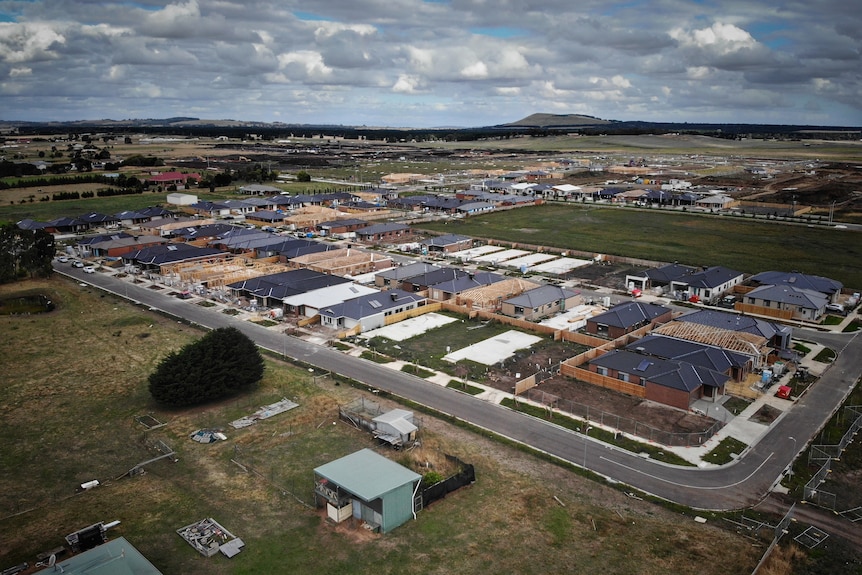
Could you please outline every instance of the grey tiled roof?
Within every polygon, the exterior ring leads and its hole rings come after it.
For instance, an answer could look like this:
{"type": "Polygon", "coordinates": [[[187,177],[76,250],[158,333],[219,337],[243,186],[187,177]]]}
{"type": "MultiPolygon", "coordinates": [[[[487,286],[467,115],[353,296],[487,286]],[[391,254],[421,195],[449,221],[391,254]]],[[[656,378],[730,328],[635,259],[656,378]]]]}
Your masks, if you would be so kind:
{"type": "Polygon", "coordinates": [[[605,312],[594,316],[588,320],[593,323],[622,328],[627,328],[648,322],[670,311],[669,309],[659,305],[634,301],[616,305],[605,312]]]}

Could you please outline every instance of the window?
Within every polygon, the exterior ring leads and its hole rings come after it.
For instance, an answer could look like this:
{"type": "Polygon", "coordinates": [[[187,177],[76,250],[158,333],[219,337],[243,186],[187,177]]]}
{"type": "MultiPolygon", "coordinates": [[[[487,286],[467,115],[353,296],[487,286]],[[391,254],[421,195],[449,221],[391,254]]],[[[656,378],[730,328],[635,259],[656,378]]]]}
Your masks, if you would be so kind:
{"type": "Polygon", "coordinates": [[[629,374],[622,372],[618,372],[617,377],[618,379],[624,382],[629,382],[629,374]]]}
{"type": "Polygon", "coordinates": [[[598,366],[597,367],[597,372],[599,375],[606,376],[608,375],[608,371],[606,367],[598,366]]]}

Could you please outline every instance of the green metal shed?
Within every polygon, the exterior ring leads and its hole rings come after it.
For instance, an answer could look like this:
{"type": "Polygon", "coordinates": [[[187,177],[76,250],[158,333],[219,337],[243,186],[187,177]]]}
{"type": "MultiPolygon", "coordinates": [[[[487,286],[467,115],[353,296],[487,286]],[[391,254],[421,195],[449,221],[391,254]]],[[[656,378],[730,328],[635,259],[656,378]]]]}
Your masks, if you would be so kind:
{"type": "Polygon", "coordinates": [[[385,533],[415,517],[415,512],[421,508],[421,498],[417,493],[422,476],[369,449],[364,449],[314,469],[317,506],[326,506],[328,517],[338,523],[350,517],[364,522],[385,533]]]}

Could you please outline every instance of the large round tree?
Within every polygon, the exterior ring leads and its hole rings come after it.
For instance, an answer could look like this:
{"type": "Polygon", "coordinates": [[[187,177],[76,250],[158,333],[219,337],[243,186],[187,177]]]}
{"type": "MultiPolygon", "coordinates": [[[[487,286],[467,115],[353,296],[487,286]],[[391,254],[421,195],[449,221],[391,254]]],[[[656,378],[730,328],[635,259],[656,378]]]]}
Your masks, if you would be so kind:
{"type": "Polygon", "coordinates": [[[188,345],[166,357],[149,377],[149,390],[154,399],[161,404],[178,407],[194,405],[232,396],[254,387],[262,378],[264,367],[263,359],[253,341],[236,328],[229,327],[213,330],[199,340],[188,345]]]}

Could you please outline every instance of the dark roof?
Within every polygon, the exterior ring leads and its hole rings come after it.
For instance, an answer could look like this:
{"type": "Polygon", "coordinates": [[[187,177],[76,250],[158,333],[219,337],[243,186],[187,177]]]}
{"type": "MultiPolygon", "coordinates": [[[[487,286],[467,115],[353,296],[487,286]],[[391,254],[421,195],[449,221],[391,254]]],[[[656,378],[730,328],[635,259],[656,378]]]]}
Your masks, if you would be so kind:
{"type": "Polygon", "coordinates": [[[829,278],[795,272],[767,271],[755,275],[750,278],[750,281],[763,285],[788,285],[796,288],[813,290],[830,296],[835,293],[840,292],[843,287],[842,283],[829,278]]]}
{"type": "Polygon", "coordinates": [[[509,304],[531,309],[570,298],[578,295],[576,292],[555,286],[545,285],[527,291],[504,302],[509,304]]]}
{"type": "MultiPolygon", "coordinates": [[[[691,274],[697,271],[697,268],[674,263],[657,268],[645,270],[641,275],[635,277],[646,277],[654,283],[668,284],[672,281],[676,281],[683,277],[691,274]]],[[[636,274],[629,274],[634,276],[636,274]]]]}
{"type": "Polygon", "coordinates": [[[350,226],[363,225],[367,223],[366,220],[361,219],[357,218],[350,219],[336,220],[324,222],[317,224],[317,228],[322,229],[327,229],[339,227],[350,226]]]}
{"type": "Polygon", "coordinates": [[[307,269],[297,269],[270,275],[257,277],[230,284],[226,287],[234,290],[243,291],[255,296],[279,299],[313,290],[350,282],[350,279],[307,269]]]}
{"type": "Polygon", "coordinates": [[[459,243],[467,241],[471,241],[471,237],[455,234],[447,234],[445,235],[432,237],[419,242],[423,245],[432,246],[445,246],[459,243]]]}
{"type": "Polygon", "coordinates": [[[118,232],[111,234],[101,234],[84,238],[77,241],[77,245],[89,245],[101,243],[107,241],[111,241],[123,238],[133,237],[132,235],[125,232],[118,232]]]}
{"type": "Polygon", "coordinates": [[[670,309],[659,305],[634,301],[619,304],[611,308],[605,312],[592,317],[588,321],[598,324],[607,325],[612,327],[627,328],[649,322],[671,311],[670,309]]]}
{"type": "Polygon", "coordinates": [[[751,357],[701,343],[654,334],[651,334],[625,347],[630,351],[635,351],[641,354],[659,357],[659,358],[684,361],[700,367],[705,367],[723,373],[734,367],[739,368],[743,367],[750,361],[751,357]]]}
{"type": "Polygon", "coordinates": [[[95,212],[90,213],[79,216],[78,217],[79,220],[92,224],[96,224],[113,223],[118,222],[118,218],[114,216],[107,215],[95,212]]]}
{"type": "Polygon", "coordinates": [[[372,235],[402,230],[407,230],[411,229],[407,225],[398,223],[383,223],[369,226],[356,231],[357,235],[372,235]]]}
{"type": "Polygon", "coordinates": [[[436,265],[423,262],[415,262],[410,264],[394,267],[381,271],[375,275],[387,279],[392,279],[401,281],[441,269],[441,267],[436,265]]]}
{"type": "Polygon", "coordinates": [[[26,230],[37,230],[44,229],[48,225],[44,222],[40,222],[33,220],[29,218],[26,218],[21,220],[16,224],[19,229],[26,230]]]}
{"type": "Polygon", "coordinates": [[[158,265],[225,254],[221,250],[205,247],[199,247],[184,243],[171,244],[152,246],[124,255],[123,259],[137,262],[143,264],[158,265]]]}
{"type": "Polygon", "coordinates": [[[417,302],[425,301],[425,297],[398,289],[388,290],[388,291],[373,293],[347,300],[342,303],[319,310],[320,315],[334,318],[347,317],[355,320],[359,320],[365,317],[382,313],[390,309],[417,302]]]}
{"type": "Polygon", "coordinates": [[[655,384],[687,392],[691,392],[704,385],[712,387],[719,387],[728,381],[728,376],[708,368],[693,365],[683,361],[674,361],[651,356],[647,356],[625,350],[613,350],[590,361],[590,364],[604,367],[629,374],[634,377],[640,377],[655,384]]]}
{"type": "Polygon", "coordinates": [[[678,281],[685,283],[690,287],[705,288],[712,289],[730,281],[735,278],[743,275],[742,272],[737,271],[721,266],[714,266],[700,272],[697,272],[678,281]]]}
{"type": "Polygon", "coordinates": [[[741,314],[712,310],[698,310],[677,318],[677,321],[688,322],[739,332],[749,333],[771,339],[776,335],[792,332],[790,327],[741,314]]]}
{"type": "Polygon", "coordinates": [[[205,224],[198,226],[190,226],[182,228],[178,228],[171,230],[170,235],[177,237],[181,237],[188,240],[192,240],[202,238],[211,238],[220,237],[234,229],[240,229],[235,226],[227,224],[205,224]]]}
{"type": "Polygon", "coordinates": [[[474,274],[467,274],[435,284],[430,285],[430,289],[439,290],[445,293],[452,294],[459,294],[467,290],[479,287],[490,285],[508,279],[501,275],[490,272],[478,272],[474,274]]]}
{"type": "Polygon", "coordinates": [[[468,272],[459,269],[443,267],[423,274],[410,277],[403,280],[415,286],[432,286],[461,277],[467,276],[468,272]]]}

